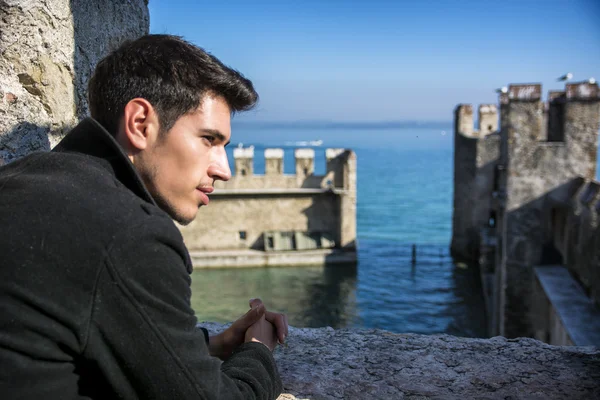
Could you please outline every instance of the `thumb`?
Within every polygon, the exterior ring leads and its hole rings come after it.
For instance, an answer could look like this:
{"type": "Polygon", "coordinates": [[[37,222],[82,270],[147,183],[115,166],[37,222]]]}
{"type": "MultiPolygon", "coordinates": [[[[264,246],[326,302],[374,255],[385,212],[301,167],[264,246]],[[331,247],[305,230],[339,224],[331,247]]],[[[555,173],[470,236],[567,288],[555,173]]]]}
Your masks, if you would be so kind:
{"type": "Polygon", "coordinates": [[[264,316],[266,311],[265,307],[262,303],[252,308],[245,314],[240,318],[240,328],[246,330],[252,325],[257,322],[260,318],[264,316]]]}

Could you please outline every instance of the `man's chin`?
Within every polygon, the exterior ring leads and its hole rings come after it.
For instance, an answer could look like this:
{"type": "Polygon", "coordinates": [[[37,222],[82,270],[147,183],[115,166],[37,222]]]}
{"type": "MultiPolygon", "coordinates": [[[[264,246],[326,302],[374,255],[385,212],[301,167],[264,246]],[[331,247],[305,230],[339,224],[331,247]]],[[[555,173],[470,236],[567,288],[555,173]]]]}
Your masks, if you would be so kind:
{"type": "Polygon", "coordinates": [[[172,219],[173,219],[179,224],[184,226],[188,225],[192,222],[193,222],[196,217],[195,213],[194,216],[190,217],[188,216],[184,216],[180,214],[170,214],[172,219]]]}
{"type": "Polygon", "coordinates": [[[163,201],[157,201],[158,206],[164,211],[175,221],[179,224],[183,226],[189,225],[196,217],[196,213],[185,213],[177,209],[167,202],[163,201]]]}

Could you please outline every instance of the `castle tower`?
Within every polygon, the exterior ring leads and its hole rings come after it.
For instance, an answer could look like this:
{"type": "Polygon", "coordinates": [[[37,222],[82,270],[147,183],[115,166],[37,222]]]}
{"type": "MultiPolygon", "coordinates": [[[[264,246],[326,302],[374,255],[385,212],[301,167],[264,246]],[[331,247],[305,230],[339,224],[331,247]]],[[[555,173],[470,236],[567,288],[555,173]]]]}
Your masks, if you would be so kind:
{"type": "Polygon", "coordinates": [[[494,173],[499,155],[498,113],[496,105],[480,105],[478,110],[479,116],[479,130],[474,130],[473,109],[470,104],[461,104],[455,109],[454,162],[454,191],[453,232],[451,248],[452,255],[457,258],[473,261],[478,261],[479,255],[481,230],[488,225],[491,217],[491,194],[494,189],[494,173]]]}
{"type": "Polygon", "coordinates": [[[541,263],[551,235],[544,221],[549,217],[546,200],[549,196],[560,197],[580,177],[591,179],[595,176],[600,108],[597,85],[584,82],[567,85],[565,93],[551,93],[547,110],[541,99],[541,84],[510,85],[507,104],[502,104],[503,159],[505,163],[504,183],[499,186],[506,191],[503,195],[505,201],[500,203],[498,215],[501,222],[497,238],[498,248],[493,314],[493,328],[491,333],[510,337],[523,336],[533,336],[529,315],[533,274],[533,267],[541,263]]]}
{"type": "Polygon", "coordinates": [[[248,148],[235,148],[233,153],[235,164],[235,175],[240,178],[253,175],[253,166],[254,150],[253,146],[248,148]]]}
{"type": "Polygon", "coordinates": [[[277,148],[270,148],[264,150],[265,162],[265,175],[269,176],[276,175],[283,175],[284,171],[284,153],[283,149],[277,148]]]}

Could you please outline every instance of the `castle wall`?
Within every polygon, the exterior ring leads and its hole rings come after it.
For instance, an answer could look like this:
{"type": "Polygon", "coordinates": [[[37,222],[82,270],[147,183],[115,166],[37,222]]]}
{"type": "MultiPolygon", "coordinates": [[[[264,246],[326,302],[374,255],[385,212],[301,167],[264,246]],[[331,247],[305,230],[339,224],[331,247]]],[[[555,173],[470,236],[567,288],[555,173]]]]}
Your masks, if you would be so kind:
{"type": "Polygon", "coordinates": [[[479,257],[480,241],[480,232],[483,227],[489,224],[491,213],[491,195],[494,189],[494,172],[499,156],[500,138],[497,132],[498,126],[498,113],[495,105],[480,105],[479,110],[479,130],[473,130],[473,111],[471,105],[460,105],[455,109],[454,194],[453,223],[453,231],[451,248],[452,254],[456,257],[468,260],[477,261],[479,257]]]}
{"type": "MultiPolygon", "coordinates": [[[[593,100],[596,92],[584,90],[591,84],[568,84],[566,99],[563,105],[564,117],[554,116],[553,121],[564,121],[564,127],[548,127],[541,96],[541,85],[513,85],[509,87],[507,110],[507,164],[506,203],[503,211],[504,225],[501,233],[504,249],[498,273],[503,275],[498,281],[499,298],[497,316],[499,323],[497,333],[511,337],[533,335],[529,315],[531,303],[532,268],[541,263],[552,236],[545,221],[548,217],[545,198],[550,193],[570,184],[577,177],[592,179],[595,175],[598,123],[600,116],[597,100],[593,100]],[[548,132],[559,132],[564,131],[564,142],[547,142],[548,132]],[[582,98],[580,87],[585,95],[591,93],[590,97],[582,98]]],[[[553,133],[554,139],[561,136],[553,133]]]]}
{"type": "Polygon", "coordinates": [[[264,232],[271,231],[327,232],[337,237],[336,241],[339,242],[338,229],[339,223],[339,202],[336,195],[325,194],[291,195],[212,196],[210,204],[206,207],[201,208],[197,217],[190,225],[182,228],[185,242],[190,251],[202,250],[251,249],[263,250],[264,245],[262,236],[264,232]],[[245,239],[240,239],[240,232],[245,232],[245,239]]]}
{"type": "Polygon", "coordinates": [[[555,214],[556,220],[553,237],[556,248],[560,251],[566,265],[570,272],[597,306],[600,307],[600,183],[596,181],[583,183],[571,199],[569,207],[561,210],[562,215],[555,214]]]}
{"type": "Polygon", "coordinates": [[[51,149],[77,121],[88,114],[87,97],[87,82],[97,62],[101,58],[125,39],[135,38],[147,33],[149,28],[149,15],[146,0],[115,1],[110,0],[12,0],[0,2],[0,49],[2,53],[0,60],[0,116],[0,165],[21,157],[33,151],[51,149]]]}
{"type": "Polygon", "coordinates": [[[249,249],[264,250],[263,233],[271,231],[295,231],[309,233],[320,233],[334,241],[336,247],[354,251],[356,247],[356,157],[352,151],[340,149],[326,149],[327,172],[324,176],[314,175],[314,151],[310,149],[299,149],[295,150],[296,174],[283,175],[283,149],[265,149],[265,175],[253,175],[254,148],[234,149],[235,175],[227,182],[217,181],[209,206],[201,208],[195,221],[181,229],[186,244],[191,251],[249,249]]]}
{"type": "Polygon", "coordinates": [[[472,106],[462,105],[457,107],[455,119],[455,183],[452,251],[455,256],[471,259],[478,255],[489,321],[489,335],[534,336],[532,289],[535,285],[533,268],[538,265],[564,264],[592,298],[597,302],[598,277],[600,266],[596,196],[596,183],[583,184],[594,178],[597,160],[598,131],[600,120],[600,100],[597,83],[581,82],[566,85],[565,91],[550,93],[548,106],[541,102],[541,84],[510,85],[508,92],[500,95],[500,130],[482,137],[481,132],[488,132],[494,127],[487,124],[494,118],[480,115],[479,132],[472,128],[472,106]],[[580,187],[585,187],[585,194],[579,192],[580,187]]]}

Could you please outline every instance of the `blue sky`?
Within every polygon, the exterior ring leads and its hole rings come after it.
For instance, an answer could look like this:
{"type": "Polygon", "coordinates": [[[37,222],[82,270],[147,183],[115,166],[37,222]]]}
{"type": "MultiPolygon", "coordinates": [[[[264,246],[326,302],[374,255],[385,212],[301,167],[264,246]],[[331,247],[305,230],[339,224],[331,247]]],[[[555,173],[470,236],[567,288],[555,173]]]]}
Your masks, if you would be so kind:
{"type": "Polygon", "coordinates": [[[262,98],[256,110],[237,117],[241,121],[285,121],[316,120],[349,122],[360,121],[393,121],[406,120],[451,121],[453,108],[459,103],[497,103],[494,89],[510,83],[541,82],[545,90],[562,88],[555,78],[570,71],[578,81],[592,76],[600,80],[600,0],[444,1],[323,0],[286,1],[246,1],[149,0],[151,32],[177,34],[204,48],[252,80],[262,98]]]}

